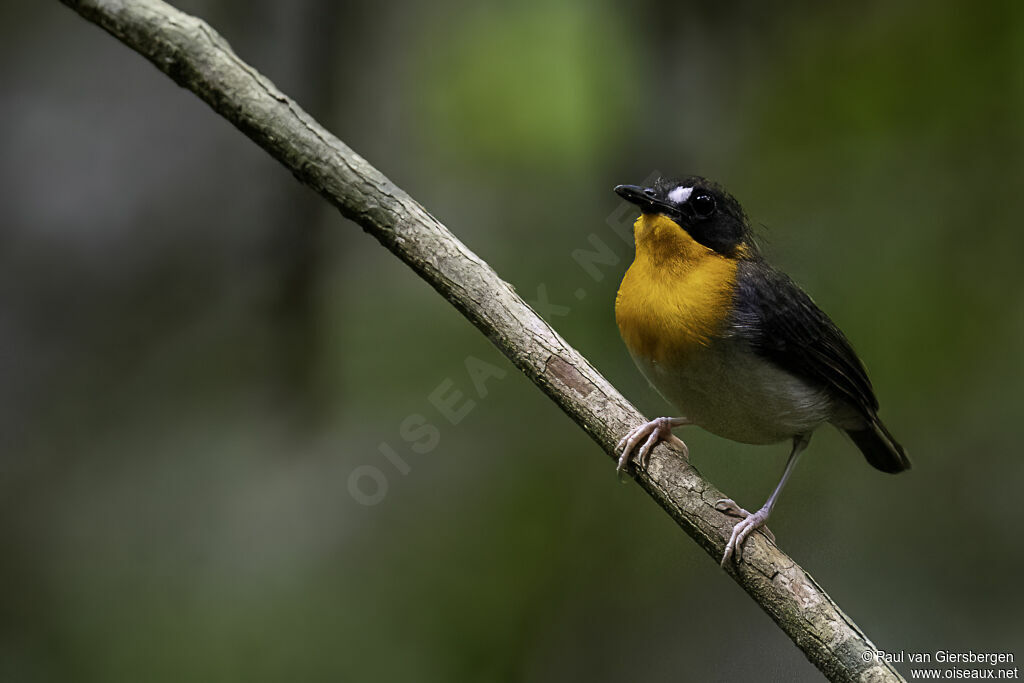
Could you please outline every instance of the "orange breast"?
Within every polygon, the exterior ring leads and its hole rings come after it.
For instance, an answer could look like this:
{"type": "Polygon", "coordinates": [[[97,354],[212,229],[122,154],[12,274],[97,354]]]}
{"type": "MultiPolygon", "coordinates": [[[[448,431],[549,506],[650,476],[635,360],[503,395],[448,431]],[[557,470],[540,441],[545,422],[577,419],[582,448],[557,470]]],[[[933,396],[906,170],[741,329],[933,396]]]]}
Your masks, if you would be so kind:
{"type": "Polygon", "coordinates": [[[678,225],[664,216],[642,215],[635,224],[636,258],[624,277],[616,298],[616,320],[624,340],[633,355],[668,366],[683,362],[722,333],[731,309],[736,277],[737,263],[696,242],[678,225]]]}

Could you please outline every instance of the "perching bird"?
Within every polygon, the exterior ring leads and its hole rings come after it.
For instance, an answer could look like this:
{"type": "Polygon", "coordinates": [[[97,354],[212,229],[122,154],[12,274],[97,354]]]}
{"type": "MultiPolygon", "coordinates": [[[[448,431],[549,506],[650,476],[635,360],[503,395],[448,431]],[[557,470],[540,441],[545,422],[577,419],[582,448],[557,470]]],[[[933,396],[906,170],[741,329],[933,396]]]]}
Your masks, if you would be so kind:
{"type": "Polygon", "coordinates": [[[685,444],[672,434],[672,427],[695,424],[718,436],[748,444],[771,444],[791,439],[792,449],[780,482],[762,508],[752,514],[726,499],[717,507],[743,519],[735,525],[721,562],[723,567],[734,554],[739,559],[743,542],[755,530],[764,526],[813,431],[828,422],[848,434],[873,467],[888,473],[902,472],[912,466],[904,451],[878,417],[878,403],[863,366],[843,333],[788,276],[774,269],[762,258],[741,205],[719,186],[699,176],[677,180],[661,179],[651,187],[617,185],[616,193],[642,210],[634,227],[635,257],[618,290],[615,309],[617,324],[632,357],[651,383],[684,416],[659,418],[633,429],[619,442],[621,471],[639,444],[638,458],[641,468],[656,442],[667,439],[685,451],[685,444]]]}

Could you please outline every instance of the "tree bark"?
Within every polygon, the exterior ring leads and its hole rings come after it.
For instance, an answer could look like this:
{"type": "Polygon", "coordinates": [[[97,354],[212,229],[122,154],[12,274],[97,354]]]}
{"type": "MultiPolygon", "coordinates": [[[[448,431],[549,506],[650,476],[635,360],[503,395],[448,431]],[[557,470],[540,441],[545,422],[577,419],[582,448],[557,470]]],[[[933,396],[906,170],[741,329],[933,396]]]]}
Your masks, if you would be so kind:
{"type": "MultiPolygon", "coordinates": [[[[159,0],[61,0],[69,6],[147,58],[179,85],[192,91],[337,208],[405,262],[487,336],[497,348],[557,404],[613,459],[616,440],[645,418],[516,294],[512,287],[407,194],[320,125],[262,75],[235,55],[225,40],[201,20],[181,12],[159,0]]],[[[902,681],[890,664],[874,661],[875,645],[800,566],[758,532],[745,541],[743,559],[726,570],[831,681],[902,681]]],[[[647,469],[632,472],[638,484],[718,563],[736,520],[715,509],[715,501],[726,497],[664,443],[653,451],[647,469]]]]}

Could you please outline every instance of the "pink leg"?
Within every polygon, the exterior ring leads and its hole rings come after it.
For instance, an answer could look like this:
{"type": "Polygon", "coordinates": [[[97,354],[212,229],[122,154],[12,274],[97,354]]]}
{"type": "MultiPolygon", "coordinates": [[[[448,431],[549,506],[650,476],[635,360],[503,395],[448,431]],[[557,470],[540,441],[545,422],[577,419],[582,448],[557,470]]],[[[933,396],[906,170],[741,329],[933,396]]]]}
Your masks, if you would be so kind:
{"type": "Polygon", "coordinates": [[[765,526],[781,492],[794,469],[799,456],[809,443],[810,435],[802,435],[794,438],[792,450],[780,481],[768,500],[758,511],[751,513],[741,508],[731,499],[724,499],[717,501],[716,508],[733,516],[740,516],[744,518],[734,526],[720,564],[724,568],[733,556],[738,562],[742,556],[742,546],[744,542],[754,531],[759,529],[774,543],[775,537],[765,526]]]}
{"type": "Polygon", "coordinates": [[[688,459],[688,449],[685,443],[671,432],[672,428],[692,424],[687,418],[678,418],[660,417],[643,424],[633,429],[622,438],[616,447],[616,451],[622,451],[618,463],[617,472],[621,473],[628,463],[635,448],[643,440],[637,455],[637,461],[641,468],[646,466],[650,452],[659,441],[666,441],[683,451],[684,457],[688,459]]]}

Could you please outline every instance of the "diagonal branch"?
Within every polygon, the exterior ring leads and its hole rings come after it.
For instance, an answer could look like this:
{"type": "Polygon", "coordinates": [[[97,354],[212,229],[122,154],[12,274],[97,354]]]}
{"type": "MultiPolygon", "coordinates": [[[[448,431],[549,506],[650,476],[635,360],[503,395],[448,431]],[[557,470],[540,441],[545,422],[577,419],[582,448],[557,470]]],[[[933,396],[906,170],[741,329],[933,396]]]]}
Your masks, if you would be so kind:
{"type": "MultiPolygon", "coordinates": [[[[225,40],[201,20],[181,12],[159,0],[61,0],[144,56],[180,85],[192,91],[337,208],[405,262],[465,316],[611,456],[618,437],[645,418],[545,322],[496,273],[419,204],[319,124],[263,76],[235,55],[225,40]]],[[[875,645],[802,568],[760,534],[748,538],[742,562],[730,565],[728,572],[831,681],[902,681],[892,666],[874,660],[875,645]]],[[[638,483],[716,562],[720,558],[735,521],[713,507],[722,494],[667,446],[661,445],[653,452],[647,470],[634,473],[638,483]]]]}

